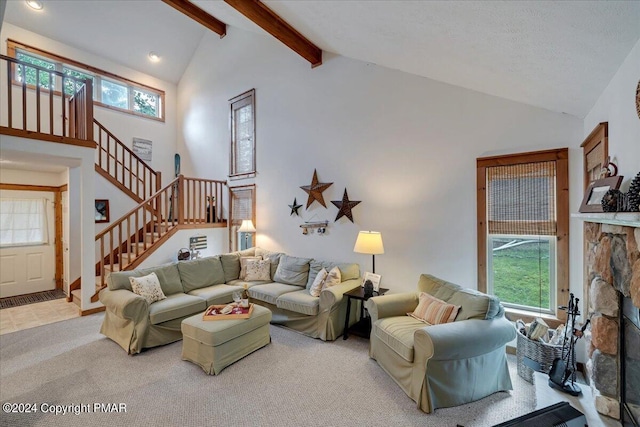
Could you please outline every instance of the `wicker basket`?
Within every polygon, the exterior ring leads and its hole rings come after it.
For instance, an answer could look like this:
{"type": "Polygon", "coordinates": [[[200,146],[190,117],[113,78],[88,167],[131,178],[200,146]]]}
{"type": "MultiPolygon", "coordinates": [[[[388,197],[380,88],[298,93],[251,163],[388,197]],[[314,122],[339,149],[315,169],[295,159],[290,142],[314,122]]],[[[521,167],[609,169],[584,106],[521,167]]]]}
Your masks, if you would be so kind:
{"type": "Polygon", "coordinates": [[[562,345],[552,345],[539,341],[531,340],[525,336],[517,329],[517,369],[518,375],[530,383],[533,383],[533,370],[524,364],[525,357],[541,364],[541,370],[547,374],[550,370],[554,360],[562,357],[562,345]]]}

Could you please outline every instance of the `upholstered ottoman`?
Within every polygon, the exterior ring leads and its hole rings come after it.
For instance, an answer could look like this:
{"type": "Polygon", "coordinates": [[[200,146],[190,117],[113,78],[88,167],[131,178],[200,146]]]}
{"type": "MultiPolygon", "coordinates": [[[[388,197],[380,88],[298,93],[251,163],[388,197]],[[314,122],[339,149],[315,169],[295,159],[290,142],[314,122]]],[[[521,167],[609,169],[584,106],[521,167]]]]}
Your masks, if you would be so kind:
{"type": "Polygon", "coordinates": [[[206,321],[202,319],[202,313],[190,317],[182,321],[181,328],[183,338],[182,359],[192,362],[200,366],[208,374],[217,375],[225,368],[256,350],[270,343],[270,336],[269,325],[272,314],[270,310],[255,304],[250,318],[246,319],[218,320],[210,320],[206,321]]]}

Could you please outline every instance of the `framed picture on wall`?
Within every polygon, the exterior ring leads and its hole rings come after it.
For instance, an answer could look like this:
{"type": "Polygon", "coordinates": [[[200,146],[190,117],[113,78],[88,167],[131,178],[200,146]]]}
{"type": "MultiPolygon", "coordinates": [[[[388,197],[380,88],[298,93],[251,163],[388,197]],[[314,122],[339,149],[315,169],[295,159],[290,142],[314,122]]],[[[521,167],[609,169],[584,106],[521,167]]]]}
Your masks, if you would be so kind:
{"type": "Polygon", "coordinates": [[[95,199],[95,223],[109,223],[109,200],[105,199],[95,199]]]}

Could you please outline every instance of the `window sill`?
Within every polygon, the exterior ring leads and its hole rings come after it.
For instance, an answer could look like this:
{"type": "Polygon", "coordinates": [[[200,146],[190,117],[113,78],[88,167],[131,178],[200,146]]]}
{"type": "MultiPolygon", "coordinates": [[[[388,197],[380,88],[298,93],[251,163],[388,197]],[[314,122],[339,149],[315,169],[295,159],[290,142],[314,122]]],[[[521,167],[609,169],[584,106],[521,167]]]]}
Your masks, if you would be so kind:
{"type": "Polygon", "coordinates": [[[536,318],[542,318],[549,327],[551,329],[556,329],[560,325],[565,322],[552,314],[542,313],[537,313],[533,311],[514,309],[516,308],[509,308],[505,307],[505,314],[507,318],[511,321],[515,322],[516,320],[521,319],[526,323],[530,323],[536,318]]]}

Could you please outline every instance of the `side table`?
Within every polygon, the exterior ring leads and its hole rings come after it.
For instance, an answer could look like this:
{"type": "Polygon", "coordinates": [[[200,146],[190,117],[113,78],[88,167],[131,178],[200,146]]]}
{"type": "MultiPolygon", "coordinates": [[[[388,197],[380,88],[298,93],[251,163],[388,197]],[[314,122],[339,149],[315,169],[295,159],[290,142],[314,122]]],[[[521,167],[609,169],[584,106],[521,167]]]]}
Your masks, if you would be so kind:
{"type": "MultiPolygon", "coordinates": [[[[344,292],[343,296],[347,297],[347,309],[343,336],[343,340],[347,339],[350,332],[355,335],[360,336],[365,338],[369,338],[371,330],[371,319],[367,314],[365,317],[364,311],[365,313],[364,302],[369,298],[364,296],[364,288],[361,286],[348,292],[344,292]],[[349,328],[349,322],[352,299],[362,301],[359,321],[349,328]]],[[[374,296],[384,295],[390,289],[380,288],[378,292],[374,292],[374,296]]]]}

